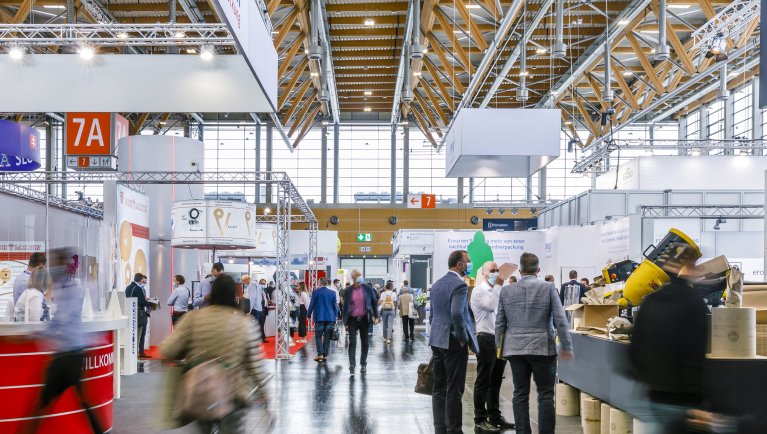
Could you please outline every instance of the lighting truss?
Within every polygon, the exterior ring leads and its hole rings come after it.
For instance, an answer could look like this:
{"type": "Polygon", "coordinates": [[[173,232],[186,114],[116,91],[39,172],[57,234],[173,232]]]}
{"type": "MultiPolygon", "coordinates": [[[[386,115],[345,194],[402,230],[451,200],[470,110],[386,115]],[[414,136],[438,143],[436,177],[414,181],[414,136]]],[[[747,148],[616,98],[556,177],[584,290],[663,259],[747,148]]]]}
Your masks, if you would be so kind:
{"type": "Polygon", "coordinates": [[[129,24],[105,23],[103,24],[0,24],[0,46],[14,45],[27,46],[66,46],[92,44],[100,47],[153,46],[235,46],[235,41],[225,24],[211,24],[205,23],[193,24],[129,24]]]}
{"type": "Polygon", "coordinates": [[[89,205],[79,201],[67,201],[57,196],[47,194],[43,192],[19,185],[13,184],[0,184],[0,192],[36,202],[45,204],[46,202],[51,206],[94,218],[103,219],[103,203],[89,205]]]}
{"type": "Polygon", "coordinates": [[[653,218],[693,218],[716,219],[720,218],[725,219],[764,219],[764,205],[660,205],[656,206],[641,206],[641,216],[653,218]]]}
{"type": "Polygon", "coordinates": [[[695,150],[704,155],[711,153],[712,151],[721,153],[760,150],[767,150],[767,142],[761,139],[734,139],[726,140],[705,139],[701,140],[677,140],[673,141],[665,140],[618,141],[613,145],[603,143],[589,154],[576,163],[573,168],[572,173],[585,173],[606,165],[600,163],[609,158],[610,153],[619,148],[624,151],[629,150],[657,150],[690,151],[695,150]]]}
{"type": "Polygon", "coordinates": [[[703,26],[694,31],[690,37],[693,41],[693,46],[690,50],[691,52],[709,46],[718,35],[723,35],[732,39],[736,39],[741,31],[748,27],[751,21],[759,18],[760,10],[760,0],[735,0],[725,7],[703,26]]]}
{"type": "Polygon", "coordinates": [[[541,209],[559,202],[554,200],[535,200],[531,201],[523,200],[518,201],[500,201],[478,202],[473,202],[473,208],[481,209],[492,208],[502,208],[506,209],[519,208],[536,208],[541,209]]]}

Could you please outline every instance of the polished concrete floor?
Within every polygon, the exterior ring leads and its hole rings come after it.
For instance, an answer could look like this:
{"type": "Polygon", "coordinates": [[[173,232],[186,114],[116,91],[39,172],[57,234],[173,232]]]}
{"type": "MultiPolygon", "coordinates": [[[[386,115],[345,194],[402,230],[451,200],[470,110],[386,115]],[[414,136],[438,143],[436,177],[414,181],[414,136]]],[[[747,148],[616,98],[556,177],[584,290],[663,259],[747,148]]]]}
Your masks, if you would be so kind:
{"type": "MultiPolygon", "coordinates": [[[[383,345],[380,328],[376,327],[371,343],[367,373],[350,377],[345,343],[332,347],[328,363],[322,364],[314,363],[315,347],[312,341],[289,361],[266,363],[275,374],[266,386],[272,401],[271,410],[276,418],[275,433],[309,434],[433,433],[430,397],[413,393],[418,364],[428,361],[431,353],[422,330],[416,330],[418,337],[415,342],[403,343],[401,330],[396,330],[393,345],[383,345]]],[[[147,362],[143,373],[123,378],[123,397],[115,402],[115,426],[113,434],[146,433],[198,433],[193,425],[170,431],[162,431],[154,424],[156,404],[163,382],[163,368],[159,362],[147,362]]],[[[463,404],[464,433],[473,433],[473,390],[476,362],[470,358],[463,404]]],[[[557,434],[582,434],[579,417],[557,417],[557,434]]],[[[507,420],[513,420],[511,404],[512,386],[509,372],[502,388],[501,406],[507,420]]],[[[262,418],[254,411],[247,419],[247,433],[265,433],[262,418]]],[[[531,411],[535,418],[535,400],[531,396],[531,411]]]]}

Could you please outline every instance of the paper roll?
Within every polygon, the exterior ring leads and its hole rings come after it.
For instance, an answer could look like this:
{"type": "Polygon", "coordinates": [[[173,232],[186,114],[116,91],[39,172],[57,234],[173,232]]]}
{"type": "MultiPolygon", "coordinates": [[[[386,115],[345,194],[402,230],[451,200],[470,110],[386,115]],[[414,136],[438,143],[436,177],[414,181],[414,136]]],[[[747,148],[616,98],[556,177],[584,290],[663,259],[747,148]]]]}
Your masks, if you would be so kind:
{"type": "Polygon", "coordinates": [[[754,358],[756,354],[756,308],[730,308],[716,308],[712,310],[712,331],[711,352],[713,357],[726,358],[754,358]]]}
{"type": "Polygon", "coordinates": [[[617,409],[613,408],[610,411],[610,434],[633,434],[633,423],[632,418],[629,414],[617,409]]]}
{"type": "Polygon", "coordinates": [[[600,407],[601,413],[601,417],[600,424],[601,428],[600,430],[600,434],[610,434],[610,412],[613,407],[606,403],[602,403],[600,407]]]}
{"type": "Polygon", "coordinates": [[[579,394],[578,390],[571,386],[564,383],[558,383],[556,386],[556,415],[561,416],[579,416],[579,394]]]}
{"type": "Polygon", "coordinates": [[[581,406],[580,406],[582,426],[584,434],[601,434],[601,401],[589,395],[582,393],[581,396],[581,406]]]}
{"type": "Polygon", "coordinates": [[[650,431],[646,423],[641,421],[638,419],[634,419],[633,422],[633,433],[636,434],[648,434],[651,432],[650,431]]]}

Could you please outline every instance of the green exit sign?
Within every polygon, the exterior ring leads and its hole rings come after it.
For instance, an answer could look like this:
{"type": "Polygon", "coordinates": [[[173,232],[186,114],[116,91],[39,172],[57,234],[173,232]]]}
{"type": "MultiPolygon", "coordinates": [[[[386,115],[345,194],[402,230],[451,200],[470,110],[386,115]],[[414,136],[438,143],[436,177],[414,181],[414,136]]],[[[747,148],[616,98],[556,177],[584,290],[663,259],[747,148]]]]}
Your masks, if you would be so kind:
{"type": "Polygon", "coordinates": [[[372,240],[372,234],[368,233],[358,233],[356,239],[357,242],[371,242],[372,240]]]}

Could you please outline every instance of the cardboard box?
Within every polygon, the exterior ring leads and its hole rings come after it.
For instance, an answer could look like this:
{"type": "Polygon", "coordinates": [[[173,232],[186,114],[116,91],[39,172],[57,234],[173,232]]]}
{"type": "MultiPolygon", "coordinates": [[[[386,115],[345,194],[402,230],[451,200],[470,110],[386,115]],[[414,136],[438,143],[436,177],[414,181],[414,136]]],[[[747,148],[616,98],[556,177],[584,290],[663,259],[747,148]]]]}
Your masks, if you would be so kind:
{"type": "Polygon", "coordinates": [[[575,304],[564,309],[572,313],[572,321],[571,325],[574,330],[589,329],[593,328],[597,329],[606,330],[608,319],[619,315],[620,309],[618,305],[597,305],[575,304]]]}
{"type": "Polygon", "coordinates": [[[719,256],[703,263],[685,266],[682,267],[679,273],[679,277],[681,277],[694,280],[706,277],[724,275],[731,267],[725,256],[719,256]]]}

